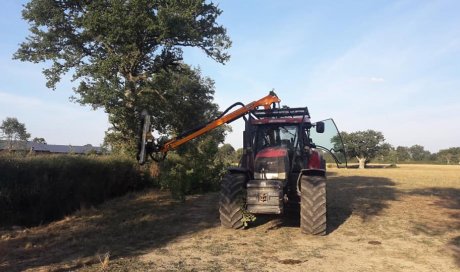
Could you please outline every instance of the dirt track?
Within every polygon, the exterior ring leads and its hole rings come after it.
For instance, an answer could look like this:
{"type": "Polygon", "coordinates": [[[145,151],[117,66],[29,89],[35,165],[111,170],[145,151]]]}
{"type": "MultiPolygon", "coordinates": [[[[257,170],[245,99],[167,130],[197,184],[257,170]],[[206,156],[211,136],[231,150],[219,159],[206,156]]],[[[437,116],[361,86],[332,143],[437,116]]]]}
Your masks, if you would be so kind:
{"type": "Polygon", "coordinates": [[[218,197],[216,193],[192,196],[183,204],[172,201],[166,192],[152,191],[123,198],[108,202],[97,209],[82,211],[63,220],[31,229],[2,231],[0,235],[0,271],[54,271],[80,270],[85,271],[99,271],[104,268],[109,271],[304,271],[460,271],[460,167],[410,166],[397,169],[332,170],[328,180],[328,236],[314,237],[300,234],[298,216],[277,217],[260,216],[250,229],[239,231],[220,228],[217,207],[218,197]]]}

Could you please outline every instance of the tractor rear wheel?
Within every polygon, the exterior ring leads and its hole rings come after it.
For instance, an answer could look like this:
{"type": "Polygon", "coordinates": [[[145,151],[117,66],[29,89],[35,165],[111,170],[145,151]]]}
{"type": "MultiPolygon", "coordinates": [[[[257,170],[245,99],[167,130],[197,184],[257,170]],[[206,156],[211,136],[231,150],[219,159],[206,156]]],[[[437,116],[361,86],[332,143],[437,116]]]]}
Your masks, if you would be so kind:
{"type": "Polygon", "coordinates": [[[301,221],[300,225],[302,233],[317,235],[325,235],[326,233],[326,178],[322,176],[309,176],[303,175],[301,178],[301,221]]]}
{"type": "Polygon", "coordinates": [[[243,227],[243,221],[242,223],[243,214],[242,210],[244,203],[244,188],[247,178],[246,174],[242,173],[229,173],[223,177],[221,182],[220,201],[220,209],[219,207],[221,225],[227,228],[239,229],[243,227]]]}

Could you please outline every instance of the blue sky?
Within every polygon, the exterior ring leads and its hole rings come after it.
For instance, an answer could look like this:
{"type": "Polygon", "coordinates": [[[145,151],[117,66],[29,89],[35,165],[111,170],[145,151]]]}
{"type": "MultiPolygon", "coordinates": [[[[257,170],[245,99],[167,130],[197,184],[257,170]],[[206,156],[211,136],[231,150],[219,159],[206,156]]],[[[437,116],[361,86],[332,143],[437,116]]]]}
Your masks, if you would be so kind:
{"type": "MultiPolygon", "coordinates": [[[[232,40],[231,59],[226,65],[216,64],[198,49],[186,49],[185,62],[200,67],[204,75],[211,77],[216,83],[216,101],[223,109],[237,101],[247,103],[266,95],[273,87],[284,104],[294,107],[309,106],[313,121],[333,117],[340,129],[348,132],[370,129],[382,131],[388,142],[395,146],[420,144],[432,152],[454,146],[460,146],[460,122],[456,120],[460,110],[460,1],[232,1],[217,1],[223,12],[219,20],[227,29],[232,40]]],[[[48,90],[39,64],[23,63],[11,60],[11,56],[27,34],[27,24],[21,20],[21,1],[3,1],[0,16],[0,121],[12,115],[25,124],[32,137],[44,137],[49,143],[78,145],[87,143],[98,145],[102,142],[108,123],[105,113],[69,102],[72,85],[66,77],[55,91],[48,90]]],[[[236,147],[241,146],[242,120],[233,123],[233,131],[226,140],[236,147]]]]}

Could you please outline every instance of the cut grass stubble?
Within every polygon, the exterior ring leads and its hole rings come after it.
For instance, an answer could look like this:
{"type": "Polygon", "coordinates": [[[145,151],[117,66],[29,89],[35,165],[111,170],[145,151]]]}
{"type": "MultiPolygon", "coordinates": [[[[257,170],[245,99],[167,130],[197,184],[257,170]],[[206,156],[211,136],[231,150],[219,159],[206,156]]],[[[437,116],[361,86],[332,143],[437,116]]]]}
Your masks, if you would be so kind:
{"type": "Polygon", "coordinates": [[[0,270],[11,271],[19,270],[60,269],[90,271],[304,271],[369,271],[452,271],[460,269],[460,167],[410,165],[389,169],[332,169],[327,183],[328,195],[328,235],[321,237],[309,236],[300,233],[299,220],[296,216],[279,217],[271,216],[261,216],[244,231],[229,230],[220,227],[217,207],[218,197],[217,193],[189,196],[184,204],[171,200],[168,193],[155,190],[123,197],[103,204],[96,210],[89,210],[75,214],[63,220],[34,228],[17,230],[5,230],[0,233],[0,270]]]}

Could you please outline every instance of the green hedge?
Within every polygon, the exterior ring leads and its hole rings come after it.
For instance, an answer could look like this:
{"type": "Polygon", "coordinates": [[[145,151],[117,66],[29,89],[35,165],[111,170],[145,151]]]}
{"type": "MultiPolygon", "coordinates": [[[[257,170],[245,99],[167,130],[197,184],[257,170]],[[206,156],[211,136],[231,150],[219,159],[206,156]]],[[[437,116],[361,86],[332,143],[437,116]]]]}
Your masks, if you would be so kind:
{"type": "Polygon", "coordinates": [[[170,190],[173,198],[184,201],[185,199],[185,195],[196,193],[204,193],[219,190],[221,177],[226,173],[226,165],[219,161],[214,161],[214,157],[210,156],[203,152],[197,152],[192,155],[189,154],[180,156],[176,153],[171,152],[166,160],[161,165],[161,170],[159,176],[159,184],[161,188],[170,190]]]}
{"type": "Polygon", "coordinates": [[[98,204],[109,198],[122,195],[129,191],[141,189],[149,183],[149,177],[140,170],[135,161],[121,158],[111,157],[57,156],[38,156],[30,157],[0,156],[0,226],[16,224],[29,226],[38,224],[59,218],[76,210],[98,204]]]}

